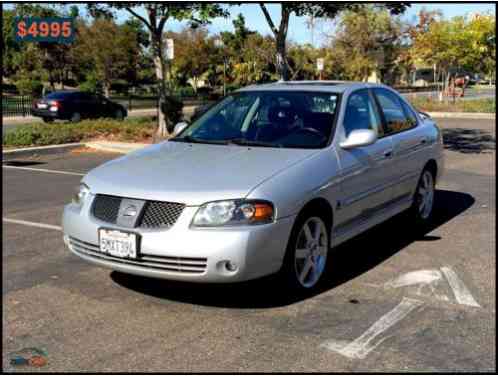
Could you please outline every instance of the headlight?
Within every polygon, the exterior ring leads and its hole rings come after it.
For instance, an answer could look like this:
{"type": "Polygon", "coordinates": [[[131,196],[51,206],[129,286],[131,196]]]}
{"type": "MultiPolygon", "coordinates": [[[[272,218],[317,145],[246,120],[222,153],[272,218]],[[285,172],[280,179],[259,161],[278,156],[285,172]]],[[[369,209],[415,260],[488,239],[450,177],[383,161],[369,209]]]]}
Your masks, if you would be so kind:
{"type": "Polygon", "coordinates": [[[86,197],[90,192],[89,188],[86,184],[82,183],[81,183],[75,192],[71,201],[75,204],[81,207],[86,197]]]}
{"type": "Polygon", "coordinates": [[[198,210],[192,222],[192,226],[197,227],[208,227],[227,226],[248,225],[263,224],[272,222],[274,218],[274,207],[270,202],[257,200],[230,200],[226,201],[219,201],[203,204],[198,210]]]}

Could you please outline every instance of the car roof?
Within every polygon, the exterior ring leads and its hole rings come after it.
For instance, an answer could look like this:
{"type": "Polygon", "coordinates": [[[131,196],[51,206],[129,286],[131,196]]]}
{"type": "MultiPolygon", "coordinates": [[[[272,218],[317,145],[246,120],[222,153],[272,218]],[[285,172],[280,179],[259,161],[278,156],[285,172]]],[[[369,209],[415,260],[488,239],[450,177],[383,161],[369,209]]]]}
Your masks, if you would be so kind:
{"type": "Polygon", "coordinates": [[[346,91],[356,89],[378,87],[388,87],[382,84],[348,81],[279,81],[271,83],[255,85],[251,85],[238,90],[236,92],[259,91],[315,91],[335,93],[343,93],[346,91]]]}

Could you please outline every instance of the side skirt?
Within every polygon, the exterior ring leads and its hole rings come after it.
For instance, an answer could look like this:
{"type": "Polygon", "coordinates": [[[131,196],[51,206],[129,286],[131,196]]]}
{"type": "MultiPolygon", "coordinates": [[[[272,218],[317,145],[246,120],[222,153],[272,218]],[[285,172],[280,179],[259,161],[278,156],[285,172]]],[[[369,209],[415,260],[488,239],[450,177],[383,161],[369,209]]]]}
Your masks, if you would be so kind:
{"type": "Polygon", "coordinates": [[[369,209],[358,216],[333,229],[331,239],[331,247],[334,247],[346,241],[376,225],[381,223],[409,208],[412,204],[412,194],[405,194],[390,201],[376,208],[369,209]]]}

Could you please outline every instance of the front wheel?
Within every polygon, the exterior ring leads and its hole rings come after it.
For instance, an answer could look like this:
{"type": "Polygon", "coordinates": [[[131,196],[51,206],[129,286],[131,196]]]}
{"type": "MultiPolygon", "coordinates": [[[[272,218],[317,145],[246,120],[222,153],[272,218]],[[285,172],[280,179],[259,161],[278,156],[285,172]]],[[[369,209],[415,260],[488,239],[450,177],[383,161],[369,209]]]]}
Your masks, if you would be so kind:
{"type": "Polygon", "coordinates": [[[320,215],[310,213],[299,217],[291,233],[282,270],[282,277],[285,282],[293,288],[302,291],[310,290],[316,287],[321,280],[327,264],[327,257],[330,243],[329,236],[329,227],[325,219],[320,215]]]}
{"type": "Polygon", "coordinates": [[[434,175],[427,167],[422,173],[419,179],[415,193],[412,206],[410,210],[414,221],[419,225],[425,225],[430,222],[432,215],[434,203],[435,189],[435,184],[434,175]]]}
{"type": "Polygon", "coordinates": [[[52,118],[44,117],[43,120],[44,123],[50,123],[54,122],[54,119],[52,118]]]}
{"type": "Polygon", "coordinates": [[[122,110],[118,109],[119,110],[116,110],[114,117],[116,120],[121,121],[124,119],[124,114],[122,110]]]}

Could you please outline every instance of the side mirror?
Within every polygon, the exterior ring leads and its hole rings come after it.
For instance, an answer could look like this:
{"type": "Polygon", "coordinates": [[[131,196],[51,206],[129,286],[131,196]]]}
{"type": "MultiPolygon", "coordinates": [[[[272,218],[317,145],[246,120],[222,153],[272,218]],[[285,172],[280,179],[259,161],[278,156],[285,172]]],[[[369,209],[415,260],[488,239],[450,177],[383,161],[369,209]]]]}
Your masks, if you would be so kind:
{"type": "Polygon", "coordinates": [[[180,133],[189,125],[188,123],[183,121],[176,124],[174,128],[174,135],[178,135],[180,133]]]}
{"type": "Polygon", "coordinates": [[[429,120],[431,119],[430,115],[424,112],[419,111],[419,114],[422,119],[422,120],[426,121],[424,120],[429,120]]]}
{"type": "Polygon", "coordinates": [[[375,131],[370,129],[359,129],[357,130],[353,130],[349,135],[346,140],[340,143],[340,147],[344,149],[350,149],[358,147],[367,146],[375,143],[377,139],[377,135],[375,131]]]}

